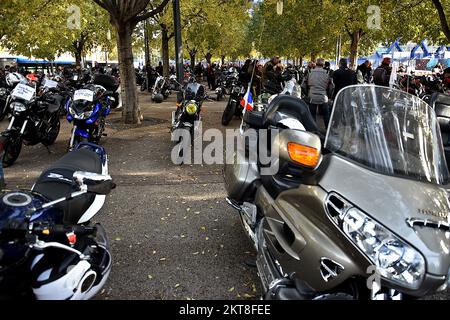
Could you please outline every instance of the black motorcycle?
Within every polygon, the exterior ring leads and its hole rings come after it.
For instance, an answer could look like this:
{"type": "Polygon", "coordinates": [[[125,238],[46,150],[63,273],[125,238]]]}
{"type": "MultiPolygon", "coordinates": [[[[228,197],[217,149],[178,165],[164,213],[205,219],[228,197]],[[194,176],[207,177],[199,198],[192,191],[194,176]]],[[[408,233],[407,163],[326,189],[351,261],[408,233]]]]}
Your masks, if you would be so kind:
{"type": "Polygon", "coordinates": [[[8,114],[9,113],[7,107],[7,101],[10,94],[10,91],[8,87],[0,87],[0,121],[2,121],[8,114]]]}
{"type": "MultiPolygon", "coordinates": [[[[190,142],[184,141],[182,140],[187,140],[187,136],[176,134],[172,137],[172,141],[179,143],[178,155],[180,159],[184,157],[184,151],[187,146],[191,146],[194,144],[194,140],[198,132],[198,125],[201,121],[201,111],[202,105],[206,97],[206,92],[204,86],[199,83],[195,82],[194,78],[191,78],[189,82],[182,91],[178,92],[177,103],[177,110],[172,113],[172,123],[171,130],[172,134],[176,133],[178,130],[182,129],[186,130],[185,133],[189,133],[190,142]]],[[[182,159],[180,163],[184,163],[182,159]]]]}
{"type": "Polygon", "coordinates": [[[59,109],[59,105],[53,96],[50,90],[44,89],[36,95],[36,84],[29,84],[19,83],[11,94],[8,104],[12,115],[8,129],[1,135],[7,138],[3,158],[3,163],[4,167],[11,166],[16,161],[20,154],[22,147],[22,143],[26,145],[31,146],[41,143],[47,147],[53,144],[56,140],[60,130],[59,109]]]}
{"type": "Polygon", "coordinates": [[[230,123],[234,116],[240,117],[243,112],[243,108],[240,103],[242,100],[246,92],[246,88],[243,84],[237,83],[232,87],[228,102],[222,116],[222,126],[226,126],[230,123]]]}

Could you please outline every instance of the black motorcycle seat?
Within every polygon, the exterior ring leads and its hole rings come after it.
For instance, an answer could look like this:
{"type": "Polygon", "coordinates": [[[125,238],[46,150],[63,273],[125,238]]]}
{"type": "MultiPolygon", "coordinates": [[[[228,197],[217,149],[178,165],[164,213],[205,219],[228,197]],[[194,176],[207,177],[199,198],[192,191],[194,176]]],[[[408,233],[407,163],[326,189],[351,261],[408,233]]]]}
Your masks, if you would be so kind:
{"type": "Polygon", "coordinates": [[[52,114],[59,111],[60,106],[56,100],[55,101],[54,103],[48,103],[47,105],[47,109],[50,114],[52,114]]]}
{"type": "Polygon", "coordinates": [[[113,77],[108,75],[102,74],[97,74],[99,75],[95,75],[93,83],[96,85],[99,85],[105,88],[107,91],[116,92],[120,86],[113,77]]]}
{"type": "Polygon", "coordinates": [[[288,95],[279,95],[273,99],[267,108],[263,118],[263,124],[266,128],[271,125],[276,126],[282,120],[286,118],[292,118],[296,119],[300,121],[307,131],[315,133],[319,132],[317,125],[312,116],[308,106],[305,101],[295,97],[288,95]]]}
{"type": "MultiPolygon", "coordinates": [[[[440,93],[436,93],[431,96],[430,103],[434,110],[438,119],[441,130],[443,134],[450,133],[450,96],[440,93]]],[[[444,145],[448,145],[445,142],[444,140],[444,145]]]]}
{"type": "MultiPolygon", "coordinates": [[[[41,194],[51,201],[65,197],[78,190],[78,186],[73,181],[73,174],[77,171],[84,171],[102,174],[102,165],[99,156],[93,151],[86,149],[81,149],[70,152],[42,173],[32,190],[41,194]]],[[[59,206],[64,212],[64,223],[71,224],[77,224],[81,217],[91,205],[95,199],[95,195],[87,194],[63,203],[59,206]]]]}

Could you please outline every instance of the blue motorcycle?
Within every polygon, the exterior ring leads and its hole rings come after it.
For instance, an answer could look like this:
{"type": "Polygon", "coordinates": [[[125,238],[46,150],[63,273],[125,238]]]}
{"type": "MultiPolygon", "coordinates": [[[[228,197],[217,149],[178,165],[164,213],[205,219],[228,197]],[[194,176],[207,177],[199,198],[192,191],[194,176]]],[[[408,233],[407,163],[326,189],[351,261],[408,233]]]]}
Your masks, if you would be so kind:
{"type": "Polygon", "coordinates": [[[111,257],[106,232],[100,224],[92,225],[91,220],[102,209],[106,196],[116,187],[108,173],[108,160],[104,148],[88,143],[83,143],[44,171],[30,191],[1,191],[0,196],[0,299],[74,300],[86,300],[95,296],[105,284],[111,269],[111,257]]]}
{"type": "Polygon", "coordinates": [[[86,85],[81,89],[74,92],[72,99],[68,100],[66,105],[67,117],[68,122],[73,124],[73,128],[71,138],[69,144],[69,151],[81,142],[90,142],[98,145],[102,136],[105,136],[104,132],[106,123],[106,118],[110,113],[112,109],[116,108],[119,104],[119,93],[117,92],[119,85],[113,77],[106,75],[97,75],[94,79],[94,83],[86,85]]]}

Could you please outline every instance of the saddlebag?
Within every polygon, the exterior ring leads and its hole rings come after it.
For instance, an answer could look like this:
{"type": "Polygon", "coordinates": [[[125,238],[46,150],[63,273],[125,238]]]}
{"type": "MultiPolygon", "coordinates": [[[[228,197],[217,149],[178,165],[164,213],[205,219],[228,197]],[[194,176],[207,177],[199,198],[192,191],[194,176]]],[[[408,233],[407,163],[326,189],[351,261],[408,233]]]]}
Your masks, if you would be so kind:
{"type": "Polygon", "coordinates": [[[224,177],[225,179],[225,185],[229,198],[230,198],[240,203],[252,198],[255,193],[260,180],[260,176],[257,164],[244,161],[238,161],[237,152],[233,156],[233,164],[231,164],[229,160],[225,165],[224,177]]]}

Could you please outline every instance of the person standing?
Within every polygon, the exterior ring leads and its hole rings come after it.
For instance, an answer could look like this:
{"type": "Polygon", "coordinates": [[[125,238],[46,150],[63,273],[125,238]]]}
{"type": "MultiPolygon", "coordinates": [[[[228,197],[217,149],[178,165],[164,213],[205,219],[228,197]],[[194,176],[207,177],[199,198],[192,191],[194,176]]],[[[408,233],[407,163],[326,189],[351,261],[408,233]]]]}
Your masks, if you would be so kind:
{"type": "Polygon", "coordinates": [[[329,97],[331,90],[332,92],[333,84],[332,78],[328,74],[327,70],[324,69],[324,59],[318,59],[316,63],[315,69],[311,69],[308,77],[307,84],[309,97],[310,109],[312,116],[316,120],[317,116],[317,112],[319,108],[323,116],[324,124],[327,129],[330,117],[329,102],[329,97]]]}
{"type": "Polygon", "coordinates": [[[445,94],[450,95],[450,66],[443,71],[443,90],[445,94]]]}
{"type": "Polygon", "coordinates": [[[334,87],[333,100],[334,100],[339,92],[341,90],[346,87],[357,84],[357,77],[355,71],[351,70],[348,66],[348,64],[347,59],[343,58],[339,61],[339,69],[334,72],[332,77],[335,88],[334,87]]]}
{"type": "Polygon", "coordinates": [[[370,83],[371,75],[372,74],[371,63],[369,60],[366,60],[363,64],[359,65],[357,69],[357,81],[359,84],[370,83]]]}
{"type": "Polygon", "coordinates": [[[214,90],[216,89],[216,77],[215,73],[216,65],[214,64],[210,65],[208,65],[207,73],[207,77],[208,85],[209,89],[214,90]]]}
{"type": "Polygon", "coordinates": [[[390,84],[389,84],[392,71],[391,62],[391,58],[387,57],[385,57],[382,62],[380,66],[376,68],[373,74],[373,80],[375,85],[389,87],[390,84]]]}
{"type": "Polygon", "coordinates": [[[156,72],[161,76],[163,76],[164,71],[163,64],[160,60],[158,67],[157,65],[156,70],[156,72]]]}
{"type": "Polygon", "coordinates": [[[325,66],[324,68],[328,73],[331,78],[333,77],[333,75],[334,71],[331,69],[331,65],[329,61],[327,61],[325,62],[325,66]]]}

